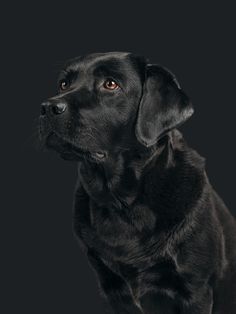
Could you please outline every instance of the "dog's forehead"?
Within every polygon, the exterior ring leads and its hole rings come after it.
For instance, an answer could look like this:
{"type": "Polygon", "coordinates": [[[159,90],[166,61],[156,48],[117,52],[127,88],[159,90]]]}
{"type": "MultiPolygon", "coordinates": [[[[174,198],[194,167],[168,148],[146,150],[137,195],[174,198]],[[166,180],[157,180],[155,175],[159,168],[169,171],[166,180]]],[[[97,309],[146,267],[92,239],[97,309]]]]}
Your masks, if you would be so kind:
{"type": "Polygon", "coordinates": [[[126,67],[130,67],[132,66],[131,62],[129,58],[130,53],[126,52],[109,52],[107,53],[97,53],[89,54],[84,56],[80,56],[71,60],[69,60],[66,64],[64,68],[67,71],[75,71],[73,72],[82,71],[95,71],[98,69],[107,69],[120,70],[124,71],[126,67]]]}

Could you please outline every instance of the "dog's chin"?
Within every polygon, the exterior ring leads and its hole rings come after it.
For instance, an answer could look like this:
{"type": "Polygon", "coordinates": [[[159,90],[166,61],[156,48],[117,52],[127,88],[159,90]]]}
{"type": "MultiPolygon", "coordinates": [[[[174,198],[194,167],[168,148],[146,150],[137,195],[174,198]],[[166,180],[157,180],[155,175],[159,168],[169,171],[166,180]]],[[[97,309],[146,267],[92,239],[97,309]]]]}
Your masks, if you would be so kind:
{"type": "Polygon", "coordinates": [[[64,159],[65,160],[72,160],[76,161],[83,160],[88,160],[94,162],[104,161],[106,158],[106,152],[100,151],[91,152],[90,150],[86,149],[83,148],[71,143],[70,141],[57,135],[56,133],[52,132],[50,133],[49,133],[45,140],[45,147],[51,150],[51,149],[59,153],[60,157],[64,159]]]}

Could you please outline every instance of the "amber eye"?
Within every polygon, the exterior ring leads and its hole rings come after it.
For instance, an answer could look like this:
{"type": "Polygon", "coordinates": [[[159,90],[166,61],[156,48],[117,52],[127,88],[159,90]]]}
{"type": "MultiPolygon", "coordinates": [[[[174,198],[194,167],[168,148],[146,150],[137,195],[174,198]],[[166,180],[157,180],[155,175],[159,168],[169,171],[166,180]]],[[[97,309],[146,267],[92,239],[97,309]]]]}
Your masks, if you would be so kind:
{"type": "Polygon", "coordinates": [[[104,88],[111,90],[115,90],[115,89],[119,88],[119,86],[115,81],[111,79],[107,79],[104,83],[104,85],[103,83],[104,88]]]}
{"type": "Polygon", "coordinates": [[[69,82],[66,80],[62,80],[60,83],[60,89],[64,91],[65,90],[69,88],[69,82]]]}

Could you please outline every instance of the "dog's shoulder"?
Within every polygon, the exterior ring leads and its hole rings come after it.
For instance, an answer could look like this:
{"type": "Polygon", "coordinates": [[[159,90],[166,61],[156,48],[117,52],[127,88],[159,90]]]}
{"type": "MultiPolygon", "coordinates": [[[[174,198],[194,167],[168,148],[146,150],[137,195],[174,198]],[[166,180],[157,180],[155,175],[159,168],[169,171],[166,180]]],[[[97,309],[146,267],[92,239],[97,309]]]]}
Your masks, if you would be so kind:
{"type": "Polygon", "coordinates": [[[174,129],[169,133],[170,143],[172,148],[175,155],[175,162],[178,162],[178,160],[184,160],[184,164],[187,165],[187,164],[199,169],[200,171],[204,171],[205,169],[205,165],[206,159],[202,156],[194,149],[189,146],[183,135],[178,129],[174,129]]]}

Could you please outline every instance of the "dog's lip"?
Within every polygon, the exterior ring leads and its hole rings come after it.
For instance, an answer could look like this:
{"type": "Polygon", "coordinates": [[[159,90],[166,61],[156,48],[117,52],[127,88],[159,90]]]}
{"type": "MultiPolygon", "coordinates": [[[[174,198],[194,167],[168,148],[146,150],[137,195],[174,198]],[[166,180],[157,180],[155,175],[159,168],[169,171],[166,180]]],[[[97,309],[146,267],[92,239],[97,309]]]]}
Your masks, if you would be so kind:
{"type": "MultiPolygon", "coordinates": [[[[67,148],[75,154],[81,157],[87,157],[88,159],[103,160],[107,156],[107,152],[105,151],[100,150],[98,151],[91,151],[85,148],[77,146],[68,139],[62,136],[56,132],[55,131],[51,131],[47,136],[46,139],[46,143],[49,143],[50,139],[54,136],[55,136],[60,140],[64,143],[63,144],[67,145],[67,148]]],[[[61,151],[62,154],[66,152],[67,151],[61,151]]]]}
{"type": "Polygon", "coordinates": [[[96,157],[99,157],[97,158],[102,159],[106,157],[106,153],[101,151],[96,151],[98,152],[95,152],[96,157]]]}

